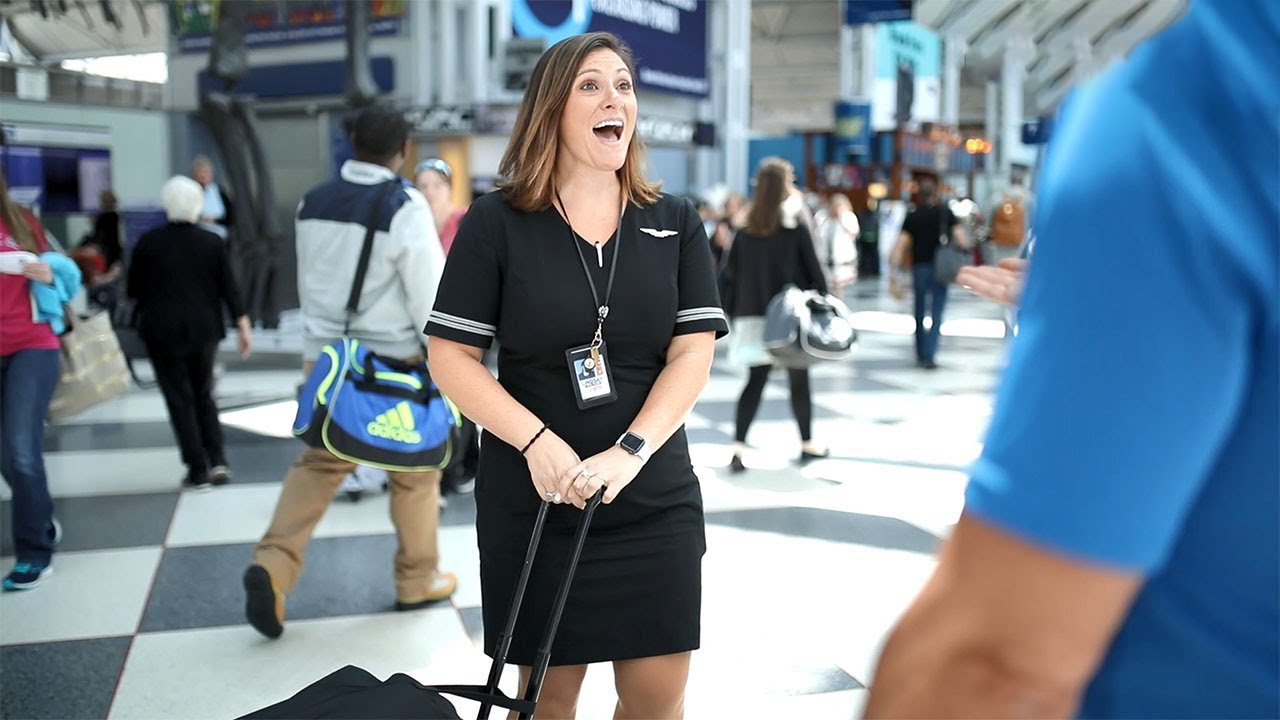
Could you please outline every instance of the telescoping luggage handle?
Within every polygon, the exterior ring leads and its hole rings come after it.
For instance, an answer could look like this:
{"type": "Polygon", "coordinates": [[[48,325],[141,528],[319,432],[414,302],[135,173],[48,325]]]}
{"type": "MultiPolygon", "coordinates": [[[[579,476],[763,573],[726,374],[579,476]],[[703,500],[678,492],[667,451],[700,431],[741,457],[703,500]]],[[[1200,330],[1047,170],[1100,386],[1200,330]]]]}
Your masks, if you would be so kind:
{"type": "Polygon", "coordinates": [[[494,705],[517,712],[520,720],[529,720],[534,714],[549,664],[551,648],[593,515],[602,500],[605,488],[601,488],[586,504],[575,535],[573,548],[543,635],[524,696],[518,699],[506,696],[498,687],[507,656],[550,504],[544,501],[537,514],[530,542],[508,613],[485,685],[450,685],[430,686],[433,690],[482,703],[477,720],[487,720],[494,705]]]}

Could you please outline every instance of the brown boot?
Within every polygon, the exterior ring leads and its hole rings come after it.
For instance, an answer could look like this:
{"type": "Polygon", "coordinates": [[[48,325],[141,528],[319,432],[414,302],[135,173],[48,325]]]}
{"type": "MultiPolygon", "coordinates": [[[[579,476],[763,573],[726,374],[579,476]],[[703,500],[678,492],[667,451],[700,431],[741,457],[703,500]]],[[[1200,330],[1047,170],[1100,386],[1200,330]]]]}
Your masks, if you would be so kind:
{"type": "Polygon", "coordinates": [[[405,611],[423,608],[450,597],[456,589],[457,583],[457,577],[453,573],[437,572],[430,589],[424,596],[407,599],[397,599],[395,608],[400,611],[405,611]]]}

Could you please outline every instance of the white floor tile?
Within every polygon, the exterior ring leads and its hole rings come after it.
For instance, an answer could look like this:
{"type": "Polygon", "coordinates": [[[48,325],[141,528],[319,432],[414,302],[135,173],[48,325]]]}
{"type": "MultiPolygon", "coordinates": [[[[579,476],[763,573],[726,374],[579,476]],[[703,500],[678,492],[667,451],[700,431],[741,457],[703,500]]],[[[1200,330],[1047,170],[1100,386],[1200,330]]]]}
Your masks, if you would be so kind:
{"type": "MultiPolygon", "coordinates": [[[[51,493],[55,498],[64,497],[97,496],[178,491],[186,469],[176,448],[152,449],[110,449],[45,453],[46,470],[51,493]]],[[[9,489],[7,485],[0,487],[0,498],[9,499],[9,489]]]]}
{"type": "Polygon", "coordinates": [[[456,574],[458,578],[458,586],[452,599],[454,606],[460,608],[481,606],[481,591],[477,539],[474,525],[441,528],[438,533],[441,570],[456,574]]]}
{"type": "MultiPolygon", "coordinates": [[[[31,591],[0,593],[0,645],[130,635],[137,629],[161,554],[160,548],[136,548],[125,550],[57,553],[54,558],[54,573],[31,591]]],[[[12,565],[12,557],[2,561],[6,569],[12,565]]]]}
{"type": "MultiPolygon", "coordinates": [[[[281,485],[273,484],[229,485],[207,493],[185,493],[181,496],[167,542],[171,546],[177,546],[257,542],[268,527],[280,493],[281,485]]],[[[317,526],[312,538],[362,536],[394,533],[389,514],[389,494],[371,493],[357,503],[335,498],[317,526]]]]}
{"type": "MultiPolygon", "coordinates": [[[[109,718],[234,718],[290,697],[306,685],[349,663],[365,668],[381,679],[400,671],[432,683],[436,679],[422,677],[421,671],[433,665],[437,657],[469,651],[471,645],[456,610],[448,609],[290,622],[286,634],[276,641],[266,640],[247,626],[146,634],[137,637],[125,667],[109,718]]],[[[483,675],[472,682],[483,682],[483,675]]]]}

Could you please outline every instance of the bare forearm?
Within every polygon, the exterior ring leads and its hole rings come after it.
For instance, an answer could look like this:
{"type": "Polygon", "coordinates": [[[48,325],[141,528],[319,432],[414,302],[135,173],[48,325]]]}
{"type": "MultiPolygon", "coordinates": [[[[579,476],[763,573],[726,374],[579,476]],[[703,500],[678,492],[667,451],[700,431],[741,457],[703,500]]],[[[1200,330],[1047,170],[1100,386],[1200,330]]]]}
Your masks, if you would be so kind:
{"type": "Polygon", "coordinates": [[[692,350],[672,357],[659,375],[640,412],[628,429],[644,438],[651,448],[661,447],[681,425],[696,402],[708,379],[713,356],[711,352],[692,350]]]}
{"type": "Polygon", "coordinates": [[[1017,672],[990,654],[960,647],[935,646],[910,648],[913,639],[899,637],[896,632],[881,656],[864,718],[940,718],[963,717],[1002,718],[1065,718],[1073,715],[1079,703],[1080,690],[1052,686],[1017,672]]]}
{"type": "Polygon", "coordinates": [[[443,393],[455,403],[468,418],[517,449],[522,448],[542,427],[544,422],[512,397],[480,361],[462,353],[440,353],[433,346],[430,361],[432,377],[443,393]]]}

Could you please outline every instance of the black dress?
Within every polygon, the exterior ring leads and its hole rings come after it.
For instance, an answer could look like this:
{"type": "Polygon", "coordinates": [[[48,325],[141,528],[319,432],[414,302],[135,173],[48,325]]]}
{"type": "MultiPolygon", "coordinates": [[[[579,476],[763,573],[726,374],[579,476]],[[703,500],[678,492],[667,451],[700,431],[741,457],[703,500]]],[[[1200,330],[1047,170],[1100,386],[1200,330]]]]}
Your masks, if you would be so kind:
{"type": "MultiPolygon", "coordinates": [[[[713,331],[722,336],[728,327],[718,300],[710,251],[701,221],[690,202],[664,195],[652,207],[627,207],[619,240],[605,244],[601,268],[593,246],[575,237],[554,208],[528,213],[514,210],[498,192],[478,199],[461,224],[446,265],[426,334],[485,348],[497,337],[499,382],[517,400],[544,421],[584,459],[612,447],[638,414],[662,369],[673,335],[713,331]],[[574,243],[581,247],[602,297],[614,253],[620,252],[610,309],[603,333],[619,398],[612,403],[580,411],[575,400],[564,351],[589,343],[595,329],[596,307],[574,243]]],[[[597,510],[550,657],[552,665],[572,665],[685,652],[700,646],[701,559],[706,547],[701,496],[682,427],[662,446],[614,502],[597,510]]],[[[475,491],[486,653],[493,654],[528,544],[534,517],[541,503],[519,450],[487,432],[483,437],[475,491]]],[[[508,658],[516,664],[532,665],[580,512],[570,504],[552,506],[508,658]]]]}

